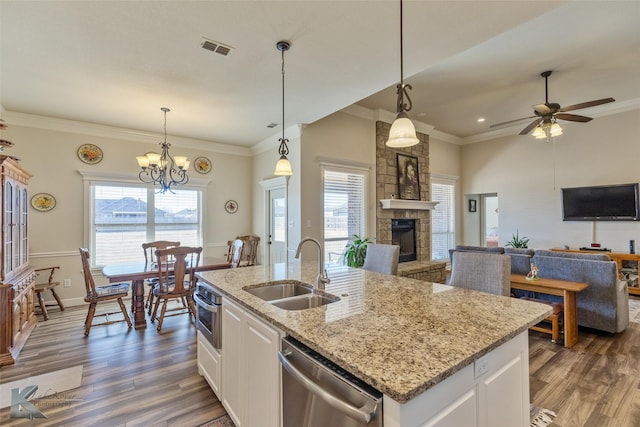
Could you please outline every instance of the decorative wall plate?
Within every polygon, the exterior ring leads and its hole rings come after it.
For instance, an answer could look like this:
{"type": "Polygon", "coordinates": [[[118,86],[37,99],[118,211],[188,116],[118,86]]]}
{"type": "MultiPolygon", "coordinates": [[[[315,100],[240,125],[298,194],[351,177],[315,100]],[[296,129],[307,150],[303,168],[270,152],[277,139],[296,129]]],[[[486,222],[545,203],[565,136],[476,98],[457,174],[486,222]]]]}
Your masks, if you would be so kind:
{"type": "Polygon", "coordinates": [[[199,157],[195,159],[194,163],[194,167],[197,172],[203,174],[209,173],[211,171],[212,165],[211,161],[208,158],[204,157],[199,157]]]}
{"type": "Polygon", "coordinates": [[[238,203],[234,200],[228,200],[225,204],[225,209],[227,212],[232,214],[237,212],[238,208],[238,203]]]}
{"type": "Polygon", "coordinates": [[[97,164],[102,160],[103,156],[103,152],[99,146],[92,144],[84,144],[78,148],[77,154],[80,160],[88,164],[97,164]]]}
{"type": "Polygon", "coordinates": [[[38,193],[31,197],[31,205],[35,210],[43,212],[49,211],[53,209],[56,205],[56,201],[55,197],[48,193],[38,193]]]}

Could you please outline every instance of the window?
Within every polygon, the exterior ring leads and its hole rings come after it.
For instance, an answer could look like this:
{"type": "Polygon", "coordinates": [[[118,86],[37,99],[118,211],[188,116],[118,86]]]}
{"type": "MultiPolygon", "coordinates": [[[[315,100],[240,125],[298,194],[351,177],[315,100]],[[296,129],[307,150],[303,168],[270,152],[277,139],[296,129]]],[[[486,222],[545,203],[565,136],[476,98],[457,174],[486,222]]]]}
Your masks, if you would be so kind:
{"type": "Polygon", "coordinates": [[[159,240],[179,241],[184,246],[201,246],[203,241],[201,219],[203,191],[198,189],[178,189],[163,194],[157,193],[153,187],[131,184],[90,182],[90,244],[92,267],[115,263],[142,261],[144,256],[141,246],[144,242],[159,240]]]}
{"type": "Polygon", "coordinates": [[[345,247],[355,234],[363,236],[366,228],[365,214],[366,210],[365,197],[366,191],[365,184],[367,171],[347,168],[331,167],[324,165],[323,170],[323,201],[324,223],[324,241],[325,259],[327,263],[340,265],[344,263],[343,255],[345,247]]]}
{"type": "Polygon", "coordinates": [[[431,228],[432,249],[431,251],[433,260],[447,260],[449,257],[449,249],[454,248],[455,244],[455,187],[457,178],[447,177],[440,177],[432,175],[431,180],[431,200],[438,203],[432,213],[431,228]]]}

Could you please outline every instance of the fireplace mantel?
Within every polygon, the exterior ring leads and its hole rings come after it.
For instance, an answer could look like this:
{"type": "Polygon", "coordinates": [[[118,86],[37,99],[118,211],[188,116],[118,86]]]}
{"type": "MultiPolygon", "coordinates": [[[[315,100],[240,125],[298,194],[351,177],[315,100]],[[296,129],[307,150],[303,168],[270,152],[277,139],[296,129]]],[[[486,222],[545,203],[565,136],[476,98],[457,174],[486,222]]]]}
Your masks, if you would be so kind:
{"type": "Polygon", "coordinates": [[[417,210],[430,210],[434,209],[438,202],[426,201],[415,200],[393,199],[381,199],[380,202],[382,209],[394,209],[417,210]]]}

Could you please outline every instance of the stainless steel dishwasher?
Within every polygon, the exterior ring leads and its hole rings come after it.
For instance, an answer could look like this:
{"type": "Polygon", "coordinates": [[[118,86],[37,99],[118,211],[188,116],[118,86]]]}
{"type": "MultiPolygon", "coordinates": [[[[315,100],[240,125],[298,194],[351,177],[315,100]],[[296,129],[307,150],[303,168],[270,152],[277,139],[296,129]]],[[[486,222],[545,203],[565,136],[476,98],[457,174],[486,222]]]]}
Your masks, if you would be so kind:
{"type": "Polygon", "coordinates": [[[282,350],[278,355],[282,368],[283,418],[283,427],[322,427],[333,426],[348,427],[375,426],[379,427],[383,426],[382,409],[382,394],[293,338],[287,337],[282,340],[282,350]]]}

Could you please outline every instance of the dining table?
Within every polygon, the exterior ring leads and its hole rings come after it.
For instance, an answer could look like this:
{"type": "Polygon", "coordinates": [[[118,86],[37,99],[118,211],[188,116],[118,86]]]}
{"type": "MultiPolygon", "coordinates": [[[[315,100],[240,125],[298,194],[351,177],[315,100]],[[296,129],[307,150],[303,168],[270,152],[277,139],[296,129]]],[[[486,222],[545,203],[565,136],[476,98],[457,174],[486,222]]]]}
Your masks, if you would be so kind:
{"type": "MultiPolygon", "coordinates": [[[[131,311],[133,320],[135,330],[144,329],[147,327],[144,302],[145,293],[144,284],[146,279],[158,278],[158,270],[153,264],[149,265],[143,261],[141,262],[121,263],[105,265],[102,270],[102,275],[109,280],[109,283],[126,282],[130,281],[132,285],[131,311]]],[[[201,271],[216,270],[230,268],[230,265],[226,257],[202,257],[199,264],[194,270],[201,271]]],[[[168,274],[172,274],[171,269],[168,274]]]]}

